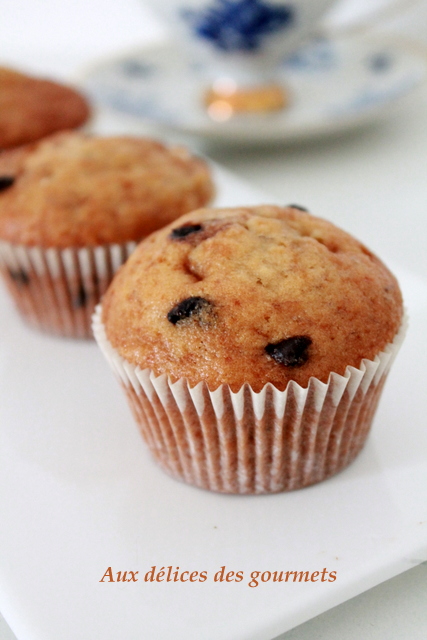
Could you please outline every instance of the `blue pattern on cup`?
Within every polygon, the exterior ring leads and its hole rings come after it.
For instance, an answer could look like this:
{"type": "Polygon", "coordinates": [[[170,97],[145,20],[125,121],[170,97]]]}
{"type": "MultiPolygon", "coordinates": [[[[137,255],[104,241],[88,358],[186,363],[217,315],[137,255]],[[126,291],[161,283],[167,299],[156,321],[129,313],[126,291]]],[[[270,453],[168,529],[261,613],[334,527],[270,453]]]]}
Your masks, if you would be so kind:
{"type": "Polygon", "coordinates": [[[261,48],[264,39],[271,34],[289,28],[295,20],[295,11],[292,5],[280,6],[269,4],[260,0],[215,0],[215,4],[200,10],[183,10],[181,13],[183,17],[190,25],[197,36],[210,42],[218,48],[224,51],[255,51],[261,48]]]}

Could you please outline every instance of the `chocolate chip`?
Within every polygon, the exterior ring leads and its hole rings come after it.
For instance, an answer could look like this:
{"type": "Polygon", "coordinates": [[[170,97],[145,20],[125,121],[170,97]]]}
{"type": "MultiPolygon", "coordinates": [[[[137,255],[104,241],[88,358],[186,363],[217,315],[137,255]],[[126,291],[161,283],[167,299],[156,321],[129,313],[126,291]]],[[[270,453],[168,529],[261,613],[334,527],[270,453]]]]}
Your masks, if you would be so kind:
{"type": "Polygon", "coordinates": [[[310,211],[306,208],[302,206],[295,204],[290,204],[286,206],[288,207],[299,210],[304,212],[308,212],[310,211]]]}
{"type": "Polygon", "coordinates": [[[11,186],[12,186],[15,181],[15,177],[11,176],[0,176],[0,191],[1,191],[5,190],[11,186]]]}
{"type": "Polygon", "coordinates": [[[301,335],[303,336],[294,336],[275,343],[268,344],[265,348],[266,353],[274,359],[278,363],[290,367],[298,367],[303,365],[308,359],[307,349],[312,344],[312,340],[307,336],[301,335]]]}
{"type": "Polygon", "coordinates": [[[30,280],[30,279],[27,273],[22,269],[12,270],[13,269],[8,269],[8,273],[11,279],[19,285],[28,285],[30,280]]]}
{"type": "Polygon", "coordinates": [[[78,290],[78,291],[72,302],[74,308],[76,309],[81,308],[86,306],[87,301],[88,297],[85,289],[81,283],[78,290]]]}
{"type": "Polygon", "coordinates": [[[184,324],[189,319],[196,320],[201,324],[206,324],[208,316],[210,315],[213,305],[207,300],[198,296],[185,298],[170,310],[167,315],[167,319],[173,324],[184,324]]]}
{"type": "Polygon", "coordinates": [[[185,238],[189,235],[197,232],[202,230],[202,225],[198,224],[193,224],[189,223],[179,227],[173,229],[170,235],[171,238],[179,240],[185,238]]]}

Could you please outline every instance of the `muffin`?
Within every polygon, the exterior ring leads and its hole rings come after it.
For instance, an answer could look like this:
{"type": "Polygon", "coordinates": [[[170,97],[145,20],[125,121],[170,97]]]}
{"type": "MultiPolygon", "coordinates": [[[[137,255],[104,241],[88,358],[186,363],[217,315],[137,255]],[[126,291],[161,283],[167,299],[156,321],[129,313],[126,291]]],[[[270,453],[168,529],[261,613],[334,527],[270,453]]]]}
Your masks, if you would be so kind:
{"type": "Polygon", "coordinates": [[[107,288],[115,272],[142,238],[188,211],[207,203],[214,193],[209,169],[204,161],[193,156],[184,148],[168,148],[155,140],[127,137],[90,137],[73,131],[54,135],[36,143],[0,153],[0,269],[8,287],[25,319],[36,327],[58,335],[81,337],[91,337],[91,316],[95,306],[107,288]]]}
{"type": "Polygon", "coordinates": [[[0,149],[6,149],[36,141],[54,132],[78,128],[87,121],[90,115],[90,108],[85,98],[74,89],[49,80],[31,77],[7,68],[0,67],[0,149]]]}
{"type": "Polygon", "coordinates": [[[236,493],[261,493],[300,488],[330,477],[352,461],[364,444],[391,360],[402,337],[403,302],[397,281],[380,260],[354,238],[328,222],[295,207],[265,206],[249,208],[203,209],[188,214],[144,240],[114,279],[95,318],[96,336],[102,349],[120,376],[141,430],[157,461],[172,475],[205,488],[236,493]]]}

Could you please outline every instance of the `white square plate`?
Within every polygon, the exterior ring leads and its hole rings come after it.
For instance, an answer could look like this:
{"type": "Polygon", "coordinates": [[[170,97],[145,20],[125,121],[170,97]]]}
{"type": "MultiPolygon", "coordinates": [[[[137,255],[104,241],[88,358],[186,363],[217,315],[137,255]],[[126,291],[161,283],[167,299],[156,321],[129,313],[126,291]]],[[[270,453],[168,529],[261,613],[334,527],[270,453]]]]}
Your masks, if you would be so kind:
{"type": "MultiPolygon", "coordinates": [[[[393,265],[402,286],[410,320],[408,334],[388,380],[371,435],[363,452],[349,468],[330,480],[298,492],[268,496],[244,497],[217,495],[187,486],[168,477],[152,462],[134,424],[122,393],[95,343],[56,339],[33,332],[22,324],[2,291],[0,304],[0,609],[20,640],[142,640],[189,640],[267,640],[427,558],[427,397],[425,393],[427,283],[393,265]],[[336,572],[335,582],[268,582],[248,587],[252,571],[319,571],[336,572]],[[154,564],[157,569],[170,566],[181,571],[208,571],[206,582],[144,582],[144,575],[154,564]],[[99,582],[107,569],[138,572],[138,582],[99,582]],[[244,571],[242,582],[213,582],[213,575],[224,565],[227,571],[244,571]]],[[[256,204],[269,199],[218,168],[219,205],[256,204]]]]}

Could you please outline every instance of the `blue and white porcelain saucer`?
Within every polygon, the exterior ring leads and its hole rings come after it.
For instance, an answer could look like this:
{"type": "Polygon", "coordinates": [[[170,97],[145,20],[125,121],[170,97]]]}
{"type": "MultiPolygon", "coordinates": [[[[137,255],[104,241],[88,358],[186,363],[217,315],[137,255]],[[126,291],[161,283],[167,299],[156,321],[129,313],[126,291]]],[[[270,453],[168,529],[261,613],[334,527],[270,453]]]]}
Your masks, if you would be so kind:
{"type": "Polygon", "coordinates": [[[98,63],[85,73],[82,82],[86,91],[97,105],[178,131],[226,142],[294,141],[332,133],[362,124],[378,116],[417,87],[427,77],[427,56],[408,43],[379,37],[364,37],[359,35],[345,38],[318,37],[290,58],[282,61],[277,68],[277,80],[286,86],[291,97],[289,106],[281,111],[261,114],[238,114],[226,121],[215,121],[207,113],[202,103],[201,94],[206,84],[206,69],[202,63],[192,60],[172,44],[159,45],[98,63]]]}

